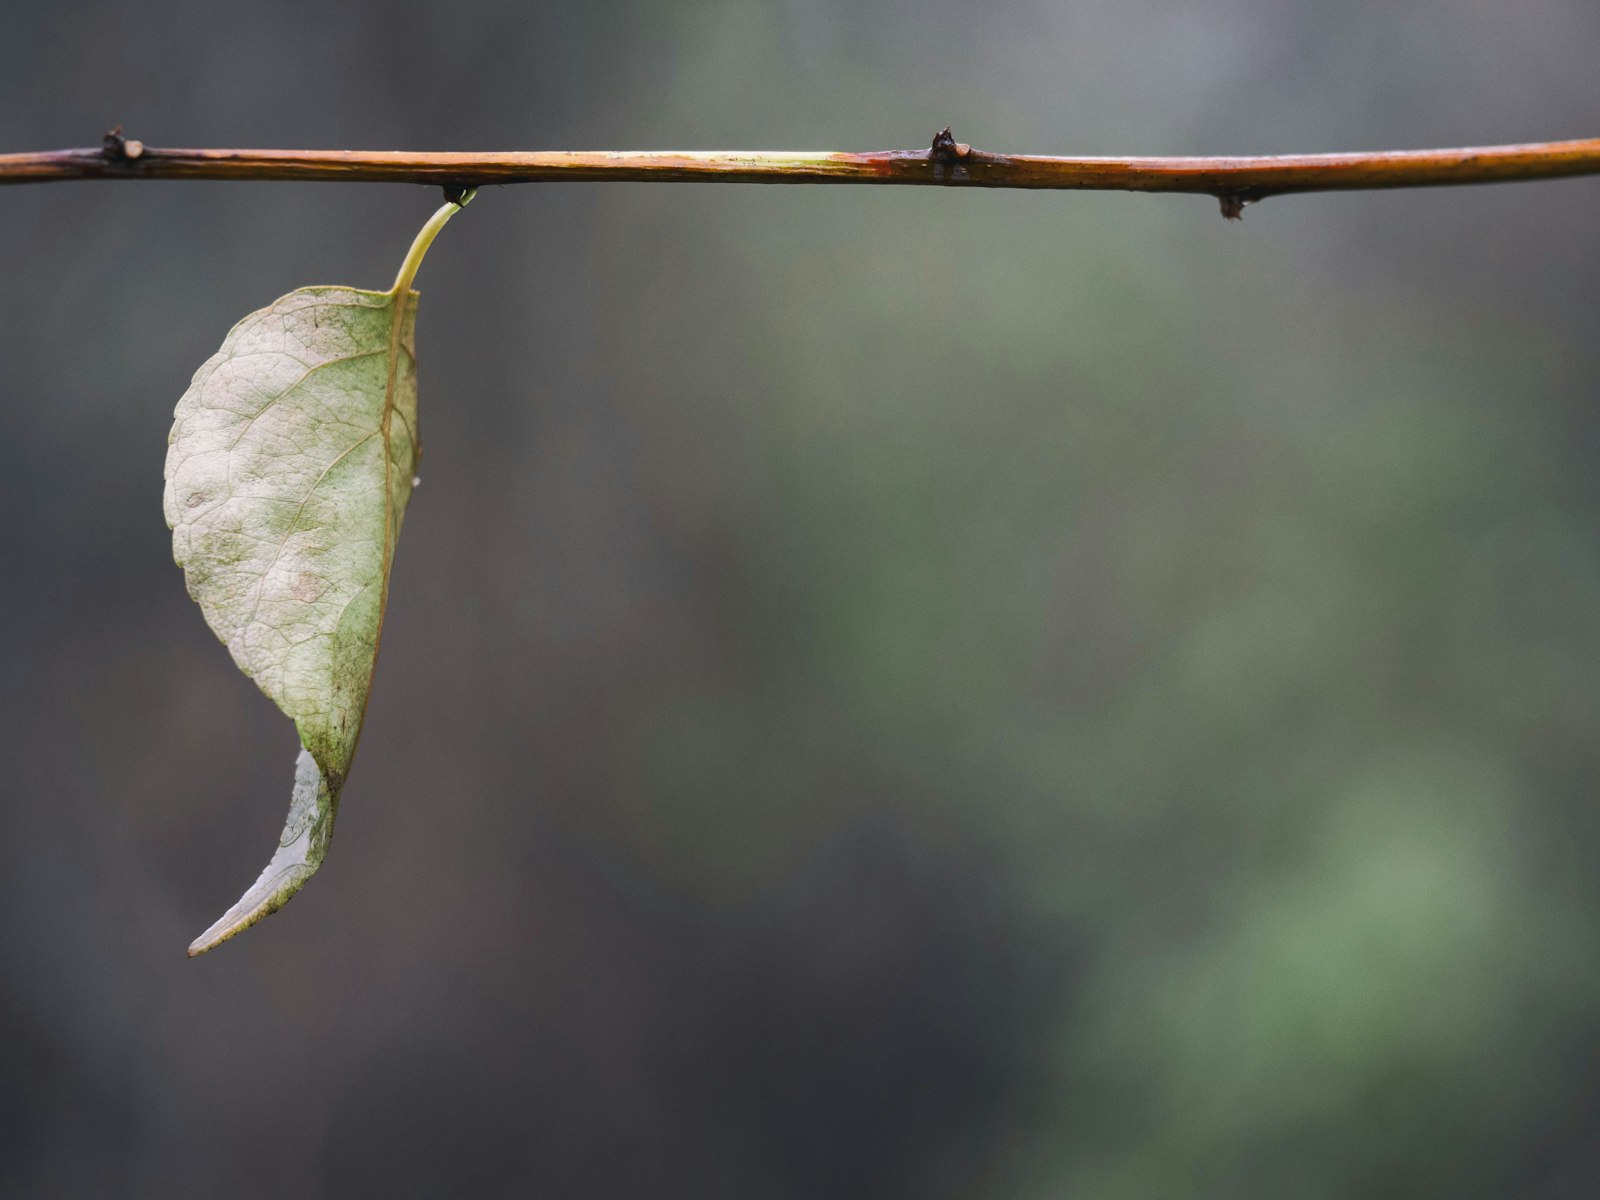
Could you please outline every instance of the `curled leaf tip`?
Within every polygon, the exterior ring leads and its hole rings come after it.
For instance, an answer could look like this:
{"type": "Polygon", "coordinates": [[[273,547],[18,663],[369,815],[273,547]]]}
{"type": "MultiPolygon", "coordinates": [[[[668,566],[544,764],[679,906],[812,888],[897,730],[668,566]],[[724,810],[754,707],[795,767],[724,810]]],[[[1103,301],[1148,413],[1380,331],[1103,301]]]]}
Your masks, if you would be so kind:
{"type": "Polygon", "coordinates": [[[297,760],[292,802],[278,848],[263,873],[238,901],[188,947],[188,958],[199,956],[282,908],[317,870],[325,856],[331,837],[339,797],[308,751],[302,750],[297,760]]]}

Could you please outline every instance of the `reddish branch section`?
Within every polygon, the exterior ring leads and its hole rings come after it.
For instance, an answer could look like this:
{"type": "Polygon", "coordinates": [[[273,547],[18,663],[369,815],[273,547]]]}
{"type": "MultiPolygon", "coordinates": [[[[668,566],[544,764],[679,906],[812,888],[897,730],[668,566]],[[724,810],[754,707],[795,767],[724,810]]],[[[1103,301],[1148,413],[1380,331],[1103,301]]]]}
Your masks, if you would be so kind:
{"type": "Polygon", "coordinates": [[[1237,218],[1245,204],[1285,193],[1438,186],[1538,180],[1600,173],[1600,139],[1458,149],[1228,158],[1075,158],[988,153],[957,142],[946,127],[928,149],[859,153],[721,152],[537,152],[445,153],[154,148],[111,131],[101,147],[0,156],[0,184],[86,179],[300,180],[417,183],[459,188],[533,182],[724,182],[790,184],[868,184],[1074,190],[1110,190],[1207,194],[1219,199],[1224,215],[1237,218]]]}

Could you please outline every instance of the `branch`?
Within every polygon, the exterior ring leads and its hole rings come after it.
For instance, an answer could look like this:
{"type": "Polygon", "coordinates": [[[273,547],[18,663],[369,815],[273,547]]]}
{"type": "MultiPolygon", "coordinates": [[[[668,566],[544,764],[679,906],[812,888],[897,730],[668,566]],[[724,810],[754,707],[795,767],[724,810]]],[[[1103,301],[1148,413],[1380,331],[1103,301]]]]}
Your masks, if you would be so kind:
{"type": "Polygon", "coordinates": [[[946,127],[928,149],[859,153],[753,152],[538,152],[428,153],[385,151],[286,151],[234,149],[158,149],[123,137],[119,128],[107,134],[102,147],[0,156],[0,185],[82,179],[317,180],[335,182],[399,182],[439,185],[454,191],[486,185],[539,182],[692,182],[910,185],[1209,194],[1219,200],[1224,216],[1237,219],[1245,205],[1278,194],[1511,182],[1600,174],[1600,139],[1442,150],[1220,158],[1185,157],[1083,158],[993,154],[956,142],[946,127]]]}

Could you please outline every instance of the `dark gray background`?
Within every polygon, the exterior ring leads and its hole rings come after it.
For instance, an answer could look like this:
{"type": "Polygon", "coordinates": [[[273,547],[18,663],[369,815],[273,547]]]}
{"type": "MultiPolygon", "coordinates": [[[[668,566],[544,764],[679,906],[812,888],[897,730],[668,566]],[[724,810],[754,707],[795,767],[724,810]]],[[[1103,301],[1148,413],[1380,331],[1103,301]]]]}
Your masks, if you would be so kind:
{"type": "MultiPolygon", "coordinates": [[[[88,183],[0,190],[0,1192],[24,1197],[474,1195],[707,1197],[1592,1196],[1600,1185],[1600,796],[1600,489],[1596,489],[1600,180],[1452,191],[1276,199],[1225,225],[1208,199],[915,190],[573,185],[489,190],[442,235],[420,277],[424,480],[408,516],[368,726],[327,867],[286,912],[199,962],[181,953],[266,862],[286,808],[295,743],[287,721],[237,673],[185,594],[160,513],[163,447],[174,401],[235,319],[304,283],[385,286],[437,193],[403,186],[88,183]]],[[[1590,0],[1294,4],[1291,0],[739,4],[7,3],[0,7],[0,152],[92,144],[114,122],[153,145],[458,149],[878,149],[923,145],[944,122],[979,148],[1058,153],[1249,153],[1444,145],[1596,135],[1600,14],[1590,0]]]]}

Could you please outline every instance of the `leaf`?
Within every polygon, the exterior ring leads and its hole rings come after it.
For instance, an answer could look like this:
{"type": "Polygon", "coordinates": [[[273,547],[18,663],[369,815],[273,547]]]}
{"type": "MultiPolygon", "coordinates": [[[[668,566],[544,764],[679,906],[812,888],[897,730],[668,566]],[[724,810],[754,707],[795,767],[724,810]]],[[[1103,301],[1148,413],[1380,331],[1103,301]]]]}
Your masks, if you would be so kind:
{"type": "Polygon", "coordinates": [[[392,291],[376,292],[336,286],[299,289],[238,322],[177,404],[166,463],[165,513],[190,593],[239,666],[295,723],[301,742],[290,809],[278,849],[263,873],[239,901],[189,947],[190,957],[204,952],[282,907],[317,869],[327,852],[339,800],[358,743],[377,655],[393,557],[418,458],[414,325],[418,296],[409,286],[428,242],[459,205],[449,204],[423,228],[392,291]]]}

